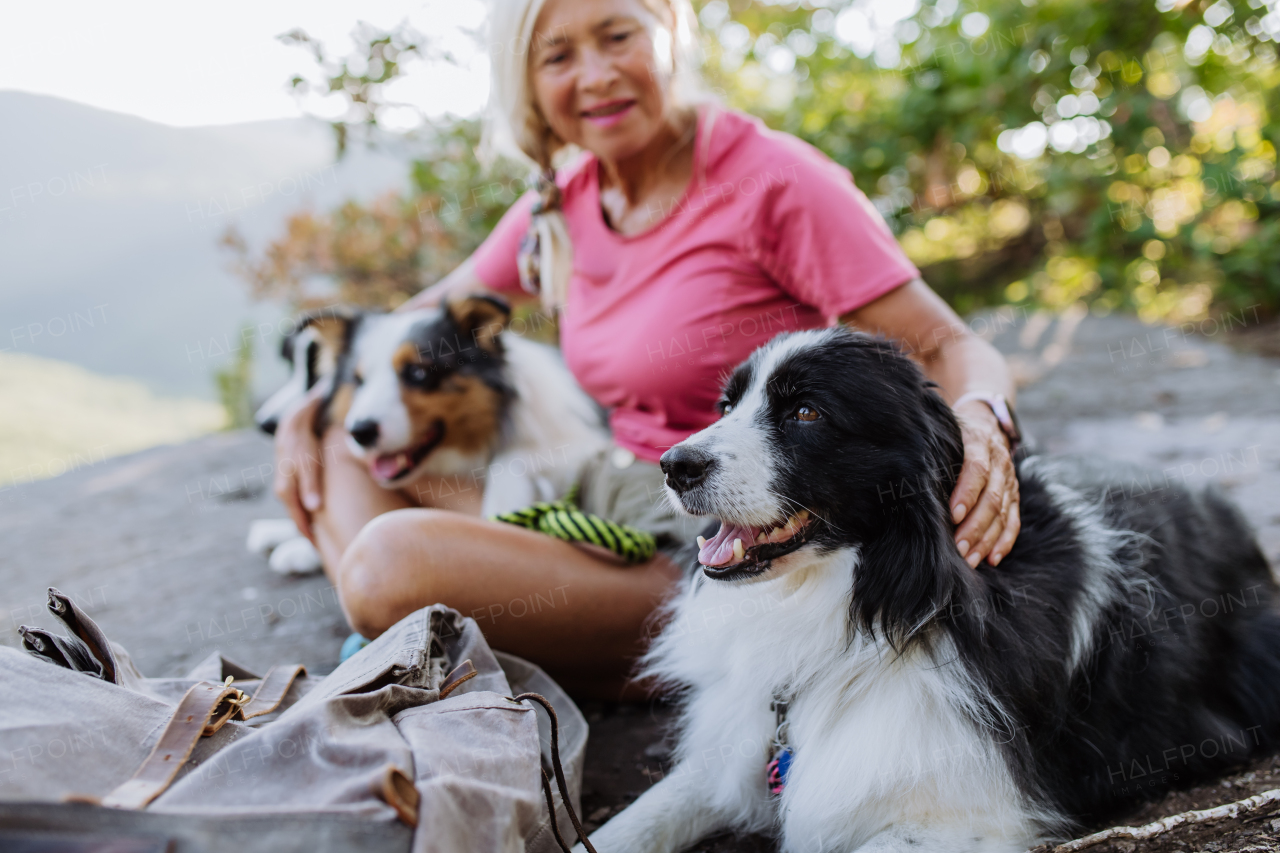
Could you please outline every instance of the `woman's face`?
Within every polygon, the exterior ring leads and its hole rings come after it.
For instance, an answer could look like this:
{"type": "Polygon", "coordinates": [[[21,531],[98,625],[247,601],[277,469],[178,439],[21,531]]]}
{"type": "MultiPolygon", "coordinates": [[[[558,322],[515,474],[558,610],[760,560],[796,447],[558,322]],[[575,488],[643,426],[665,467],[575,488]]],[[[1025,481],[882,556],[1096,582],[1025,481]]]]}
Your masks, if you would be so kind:
{"type": "Polygon", "coordinates": [[[640,0],[547,0],[537,19],[529,56],[530,79],[535,102],[558,139],[590,150],[601,159],[617,161],[641,152],[663,126],[667,107],[671,43],[670,32],[640,0]],[[655,42],[663,47],[661,60],[655,42]]]}

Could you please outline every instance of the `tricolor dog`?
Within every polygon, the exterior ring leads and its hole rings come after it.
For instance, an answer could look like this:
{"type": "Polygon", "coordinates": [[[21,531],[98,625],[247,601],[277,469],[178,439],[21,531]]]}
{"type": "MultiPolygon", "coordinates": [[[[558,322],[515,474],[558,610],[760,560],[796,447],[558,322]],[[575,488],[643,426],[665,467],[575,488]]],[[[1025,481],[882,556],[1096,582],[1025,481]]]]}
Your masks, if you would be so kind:
{"type": "Polygon", "coordinates": [[[482,513],[487,516],[563,496],[578,477],[586,460],[608,445],[608,434],[599,407],[580,389],[554,348],[526,340],[507,331],[510,310],[499,299],[473,295],[437,308],[391,313],[354,312],[330,309],[305,317],[282,350],[294,367],[289,384],[260,408],[257,421],[264,431],[273,432],[279,415],[292,401],[316,384],[324,384],[326,398],[317,423],[318,434],[334,423],[342,423],[350,452],[364,463],[374,481],[386,489],[406,489],[429,475],[448,477],[449,489],[483,488],[482,513]]]}
{"type": "Polygon", "coordinates": [[[674,768],[591,838],[600,853],[679,850],[718,830],[777,832],[784,851],[1018,852],[1275,747],[1280,736],[1280,617],[1271,570],[1240,513],[1216,491],[1167,486],[1156,500],[1123,465],[1031,455],[1018,463],[1023,524],[1016,545],[997,568],[971,569],[957,553],[947,503],[963,458],[957,418],[918,368],[889,343],[839,328],[779,336],[736,369],[724,390],[719,421],[668,450],[661,459],[670,499],[686,512],[720,521],[719,531],[701,544],[699,563],[647,658],[647,675],[684,691],[674,768]]]}

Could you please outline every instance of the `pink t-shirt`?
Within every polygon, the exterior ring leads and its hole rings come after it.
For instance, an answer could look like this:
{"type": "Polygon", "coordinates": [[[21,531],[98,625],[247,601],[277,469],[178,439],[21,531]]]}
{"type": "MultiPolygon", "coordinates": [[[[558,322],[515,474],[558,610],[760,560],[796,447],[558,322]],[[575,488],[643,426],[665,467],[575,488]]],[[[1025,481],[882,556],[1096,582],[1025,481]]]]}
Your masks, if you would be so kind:
{"type": "MultiPolygon", "coordinates": [[[[806,142],[768,128],[752,117],[712,106],[700,109],[691,183],[681,199],[655,215],[655,226],[630,237],[611,231],[601,211],[597,160],[588,153],[558,177],[574,255],[574,268],[560,322],[560,344],[569,369],[591,396],[608,409],[615,442],[649,461],[719,417],[715,405],[724,377],[756,348],[781,332],[830,326],[840,316],[919,276],[876,210],[854,184],[849,173],[806,142]]],[[[513,205],[475,254],[477,276],[494,290],[518,290],[517,251],[529,226],[532,192],[513,205]]]]}

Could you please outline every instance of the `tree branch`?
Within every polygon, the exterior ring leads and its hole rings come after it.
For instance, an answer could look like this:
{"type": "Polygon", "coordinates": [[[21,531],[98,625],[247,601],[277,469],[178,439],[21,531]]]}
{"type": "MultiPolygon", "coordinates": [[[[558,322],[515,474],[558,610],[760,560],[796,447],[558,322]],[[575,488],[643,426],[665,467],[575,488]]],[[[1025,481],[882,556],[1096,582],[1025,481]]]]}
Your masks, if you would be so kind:
{"type": "Polygon", "coordinates": [[[1272,789],[1242,800],[1213,808],[1176,814],[1140,827],[1114,827],[1053,847],[1051,853],[1074,853],[1102,842],[1117,839],[1143,840],[1152,838],[1179,826],[1204,823],[1222,819],[1231,819],[1274,803],[1280,803],[1280,789],[1272,789]]]}

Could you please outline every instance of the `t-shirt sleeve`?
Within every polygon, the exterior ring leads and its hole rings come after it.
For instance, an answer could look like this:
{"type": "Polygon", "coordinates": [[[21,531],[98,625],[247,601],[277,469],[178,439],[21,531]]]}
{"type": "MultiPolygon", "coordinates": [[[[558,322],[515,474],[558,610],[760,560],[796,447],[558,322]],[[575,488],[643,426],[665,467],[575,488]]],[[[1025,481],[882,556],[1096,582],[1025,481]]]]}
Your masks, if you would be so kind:
{"type": "Polygon", "coordinates": [[[799,142],[792,165],[769,171],[780,180],[772,181],[751,234],[752,251],[763,270],[797,301],[816,307],[831,319],[863,306],[920,275],[901,248],[883,218],[854,183],[848,171],[805,144],[799,142]]]}
{"type": "Polygon", "coordinates": [[[489,235],[473,253],[476,274],[485,285],[496,291],[512,291],[521,289],[517,259],[521,243],[530,226],[532,205],[537,201],[537,193],[530,191],[515,202],[502,217],[489,235]]]}

